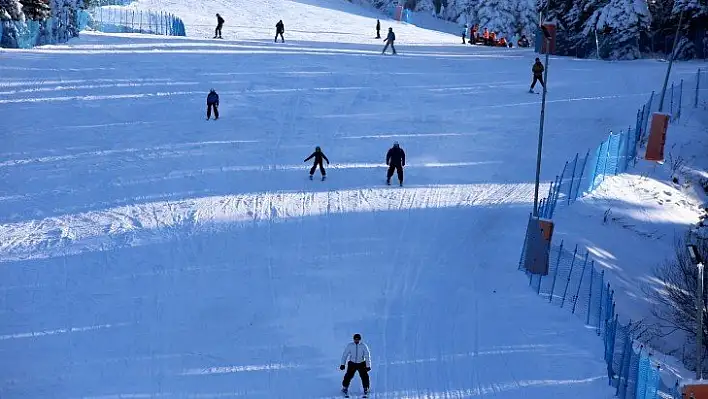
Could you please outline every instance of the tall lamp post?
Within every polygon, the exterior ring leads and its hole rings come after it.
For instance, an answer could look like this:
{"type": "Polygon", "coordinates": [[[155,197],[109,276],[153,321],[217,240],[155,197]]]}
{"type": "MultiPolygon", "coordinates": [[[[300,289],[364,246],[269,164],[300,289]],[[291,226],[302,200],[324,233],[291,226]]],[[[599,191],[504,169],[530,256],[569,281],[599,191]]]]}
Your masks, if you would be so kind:
{"type": "Polygon", "coordinates": [[[547,81],[550,47],[550,43],[551,35],[547,28],[542,23],[540,27],[543,33],[545,42],[545,61],[543,89],[542,98],[542,104],[540,114],[540,121],[538,143],[536,171],[535,182],[534,197],[533,216],[537,218],[539,217],[538,212],[538,207],[539,185],[542,150],[543,133],[545,116],[545,108],[548,80],[547,81]]]}
{"type": "Polygon", "coordinates": [[[703,310],[704,306],[703,297],[703,272],[704,266],[701,258],[695,245],[688,244],[687,247],[691,262],[697,266],[698,272],[696,297],[697,315],[696,340],[696,380],[702,380],[703,342],[703,310]]]}
{"type": "Polygon", "coordinates": [[[673,63],[679,36],[684,11],[682,10],[680,14],[679,20],[676,31],[668,65],[665,77],[663,84],[660,100],[658,112],[663,112],[664,99],[666,92],[671,69],[673,63]]]}

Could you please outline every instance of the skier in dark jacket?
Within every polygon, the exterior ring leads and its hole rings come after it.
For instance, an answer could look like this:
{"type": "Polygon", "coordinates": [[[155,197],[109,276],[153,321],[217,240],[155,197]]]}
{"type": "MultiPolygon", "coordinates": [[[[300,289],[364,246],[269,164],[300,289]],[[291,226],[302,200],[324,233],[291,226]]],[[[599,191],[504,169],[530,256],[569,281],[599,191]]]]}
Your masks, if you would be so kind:
{"type": "Polygon", "coordinates": [[[212,107],[213,108],[215,119],[216,121],[219,117],[218,107],[219,105],[219,97],[215,90],[212,88],[209,93],[207,97],[207,120],[209,120],[211,116],[212,107]]]}
{"type": "Polygon", "coordinates": [[[314,157],[315,160],[313,166],[311,167],[309,176],[311,180],[318,165],[322,176],[322,180],[325,180],[326,176],[326,172],[323,165],[323,160],[327,162],[328,166],[330,162],[319,146],[317,146],[312,154],[302,162],[306,162],[314,157]]]}
{"type": "Polygon", "coordinates": [[[396,52],[395,47],[394,48],[395,35],[391,27],[389,27],[387,38],[383,40],[387,43],[386,44],[382,52],[382,54],[384,54],[389,46],[390,44],[393,53],[395,56],[396,52]]]}
{"type": "Polygon", "coordinates": [[[545,83],[543,79],[544,66],[538,57],[536,58],[533,67],[532,66],[533,80],[531,86],[528,93],[533,93],[533,90],[537,81],[541,83],[541,84],[544,89],[546,88],[545,83]]]}
{"type": "Polygon", "coordinates": [[[376,39],[380,39],[380,22],[377,18],[376,29],[376,39]]]}
{"type": "Polygon", "coordinates": [[[215,30],[215,34],[214,38],[222,38],[222,28],[224,23],[224,19],[218,13],[216,14],[217,20],[217,26],[215,30]]]}
{"type": "Polygon", "coordinates": [[[284,24],[282,20],[278,20],[280,21],[276,24],[276,34],[274,42],[277,42],[278,35],[280,35],[281,38],[283,43],[284,43],[284,39],[283,35],[284,31],[284,24]]]}
{"type": "Polygon", "coordinates": [[[405,165],[405,153],[403,149],[401,149],[398,142],[394,142],[393,147],[388,150],[386,157],[386,163],[389,167],[387,173],[387,184],[390,185],[390,181],[393,174],[396,170],[400,186],[404,185],[403,184],[403,168],[405,165]]]}

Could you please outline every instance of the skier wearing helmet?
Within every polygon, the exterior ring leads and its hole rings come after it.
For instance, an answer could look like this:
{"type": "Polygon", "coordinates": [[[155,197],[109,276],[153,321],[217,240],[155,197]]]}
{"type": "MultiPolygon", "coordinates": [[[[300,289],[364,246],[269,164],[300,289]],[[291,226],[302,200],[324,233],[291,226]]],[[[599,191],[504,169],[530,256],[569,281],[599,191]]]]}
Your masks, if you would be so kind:
{"type": "Polygon", "coordinates": [[[393,147],[388,150],[386,157],[386,164],[389,166],[387,174],[387,178],[386,183],[390,186],[390,181],[393,174],[396,170],[398,178],[400,187],[403,183],[403,168],[405,165],[405,153],[403,149],[401,149],[398,142],[394,142],[393,147]]]}
{"type": "Polygon", "coordinates": [[[314,163],[310,170],[309,178],[312,180],[314,173],[318,166],[320,170],[322,177],[323,182],[326,177],[326,172],[323,165],[323,158],[329,166],[329,162],[330,163],[328,159],[319,146],[317,146],[314,151],[308,158],[303,161],[306,162],[314,157],[315,159],[314,163]]]}
{"type": "Polygon", "coordinates": [[[368,395],[370,384],[368,372],[371,370],[371,358],[368,346],[361,341],[361,335],[357,333],[353,335],[353,341],[346,346],[341,359],[340,370],[345,370],[345,363],[347,364],[346,371],[342,384],[342,391],[346,397],[349,397],[348,390],[349,384],[357,371],[361,379],[364,391],[364,398],[368,395]]]}

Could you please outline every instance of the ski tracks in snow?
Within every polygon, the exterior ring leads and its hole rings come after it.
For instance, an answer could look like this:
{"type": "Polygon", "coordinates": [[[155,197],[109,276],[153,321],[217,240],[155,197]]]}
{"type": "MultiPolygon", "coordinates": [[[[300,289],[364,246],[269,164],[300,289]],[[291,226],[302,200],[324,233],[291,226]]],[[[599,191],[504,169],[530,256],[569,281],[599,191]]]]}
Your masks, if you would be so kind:
{"type": "Polygon", "coordinates": [[[13,223],[0,224],[0,258],[5,261],[62,256],[124,245],[132,246],[169,241],[176,237],[252,223],[275,222],[317,215],[390,211],[432,208],[513,205],[527,204],[532,196],[533,184],[471,184],[396,188],[372,188],[346,189],[321,192],[269,192],[207,197],[170,201],[151,202],[13,223]]]}

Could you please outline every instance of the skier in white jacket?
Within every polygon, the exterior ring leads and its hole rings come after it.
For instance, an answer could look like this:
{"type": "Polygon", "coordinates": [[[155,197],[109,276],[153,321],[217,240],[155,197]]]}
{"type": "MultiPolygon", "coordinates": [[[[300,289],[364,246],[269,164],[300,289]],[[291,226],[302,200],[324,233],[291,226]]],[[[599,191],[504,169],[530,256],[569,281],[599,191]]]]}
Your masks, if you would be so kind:
{"type": "Polygon", "coordinates": [[[368,394],[370,384],[368,372],[371,370],[371,358],[368,346],[361,341],[361,335],[357,333],[353,335],[353,341],[347,345],[343,353],[340,366],[340,370],[345,370],[345,362],[348,366],[342,383],[342,392],[347,394],[349,385],[357,370],[361,379],[365,394],[368,394]]]}

